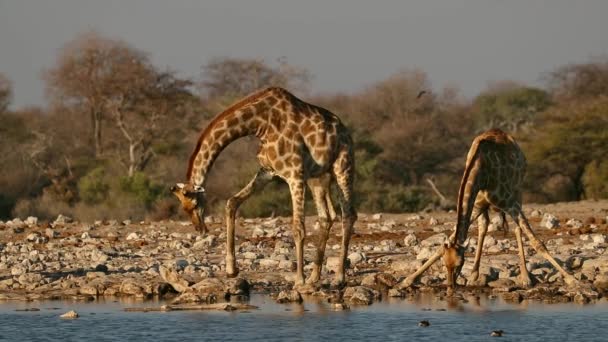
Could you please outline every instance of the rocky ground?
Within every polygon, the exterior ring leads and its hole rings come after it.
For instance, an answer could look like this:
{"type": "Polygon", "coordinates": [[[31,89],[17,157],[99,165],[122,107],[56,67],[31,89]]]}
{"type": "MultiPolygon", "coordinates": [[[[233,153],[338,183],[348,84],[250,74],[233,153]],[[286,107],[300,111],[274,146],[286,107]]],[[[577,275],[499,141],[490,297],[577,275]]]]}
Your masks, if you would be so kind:
{"type": "MultiPolygon", "coordinates": [[[[302,301],[301,293],[292,289],[295,258],[289,218],[239,219],[237,230],[237,256],[240,273],[237,279],[225,279],[224,271],[225,232],[220,218],[209,218],[210,235],[199,237],[189,222],[163,221],[159,222],[101,221],[90,223],[75,222],[61,215],[53,223],[39,222],[36,218],[18,219],[0,223],[0,300],[24,300],[70,298],[89,300],[102,296],[166,297],[177,303],[212,303],[233,297],[244,298],[252,291],[271,294],[280,302],[302,301]]],[[[565,286],[559,274],[530,247],[526,248],[529,269],[536,283],[532,289],[519,288],[517,247],[512,230],[502,231],[496,228],[501,225],[494,221],[485,242],[479,285],[459,287],[456,296],[485,293],[514,301],[536,299],[550,302],[575,301],[585,303],[605,296],[608,290],[608,223],[608,200],[546,205],[527,205],[525,211],[536,233],[546,244],[549,250],[581,283],[575,288],[565,286]]],[[[455,213],[430,212],[413,214],[360,214],[350,248],[347,286],[339,290],[331,286],[332,274],[338,263],[340,224],[335,222],[327,248],[327,262],[321,282],[316,288],[309,288],[307,292],[328,298],[336,310],[344,309],[349,304],[368,304],[385,296],[412,296],[419,292],[432,292],[441,297],[445,295],[445,277],[441,261],[434,266],[411,288],[399,289],[398,283],[422,264],[450,235],[455,224],[455,213]]],[[[305,254],[309,272],[318,228],[313,216],[307,219],[308,236],[305,254]]],[[[470,240],[466,262],[459,283],[465,286],[475,250],[476,228],[474,224],[469,232],[470,240]]]]}

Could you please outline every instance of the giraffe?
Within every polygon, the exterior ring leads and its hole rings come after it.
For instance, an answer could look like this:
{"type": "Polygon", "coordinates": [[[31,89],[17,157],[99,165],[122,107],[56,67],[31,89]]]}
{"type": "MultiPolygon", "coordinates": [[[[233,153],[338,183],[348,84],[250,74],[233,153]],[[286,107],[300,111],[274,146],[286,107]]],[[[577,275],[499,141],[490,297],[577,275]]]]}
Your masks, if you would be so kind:
{"type": "Polygon", "coordinates": [[[543,242],[537,238],[522,210],[522,184],[526,166],[525,156],[512,136],[498,129],[492,129],[481,134],[475,138],[467,156],[464,174],[461,181],[458,197],[456,230],[450,237],[448,242],[417,271],[406,278],[398,287],[402,288],[409,287],[427,269],[442,257],[447,270],[448,293],[452,293],[464,262],[465,242],[471,221],[478,219],[478,239],[473,268],[468,282],[478,282],[480,262],[484,240],[488,226],[490,209],[500,212],[504,219],[505,214],[511,217],[516,224],[515,235],[518,245],[520,280],[523,287],[530,287],[532,282],[527,269],[522,237],[522,230],[526,235],[533,248],[559,271],[568,285],[576,284],[576,279],[562,268],[558,262],[550,255],[543,242]]]}
{"type": "Polygon", "coordinates": [[[317,211],[321,230],[311,273],[305,283],[313,284],[319,280],[327,241],[335,214],[329,192],[331,182],[335,181],[338,187],[342,214],[342,234],[340,264],[335,280],[339,285],[345,282],[345,266],[350,239],[357,216],[353,203],[354,160],[353,143],[350,134],[339,118],[326,109],[304,102],[286,90],[278,87],[271,87],[252,94],[239,101],[215,117],[204,130],[190,159],[187,174],[188,183],[178,183],[170,189],[180,201],[184,210],[189,213],[196,228],[204,234],[207,230],[204,222],[205,198],[204,188],[208,172],[221,151],[230,143],[242,137],[254,135],[261,141],[257,158],[261,166],[257,173],[245,187],[228,199],[225,211],[227,230],[226,253],[226,272],[228,277],[235,277],[238,273],[235,257],[235,224],[236,212],[240,205],[255,192],[260,190],[275,177],[285,180],[290,189],[293,212],[292,224],[295,243],[297,262],[295,285],[304,285],[304,261],[303,246],[306,233],[304,212],[305,184],[310,188],[317,211]]]}

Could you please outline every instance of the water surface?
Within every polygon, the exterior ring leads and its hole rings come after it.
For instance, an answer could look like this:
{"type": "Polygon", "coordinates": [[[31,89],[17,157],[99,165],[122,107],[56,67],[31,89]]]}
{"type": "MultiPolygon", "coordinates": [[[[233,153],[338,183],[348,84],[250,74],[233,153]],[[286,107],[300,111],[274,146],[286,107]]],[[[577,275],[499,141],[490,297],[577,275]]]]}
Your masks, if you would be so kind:
{"type": "Polygon", "coordinates": [[[608,341],[608,304],[605,300],[592,305],[527,303],[509,304],[497,299],[471,300],[467,303],[439,301],[431,297],[422,297],[415,300],[390,299],[369,306],[353,307],[348,311],[335,312],[330,310],[327,304],[321,301],[307,300],[305,304],[276,304],[268,296],[254,295],[249,302],[261,309],[244,312],[175,311],[171,312],[123,312],[124,307],[149,306],[161,306],[160,302],[123,301],[103,300],[87,303],[66,301],[20,302],[0,302],[0,340],[15,341],[248,341],[256,340],[271,341],[368,341],[372,340],[391,341],[495,341],[496,337],[490,337],[489,333],[497,328],[505,331],[500,341],[608,341]],[[81,317],[74,320],[59,319],[59,315],[69,310],[76,310],[81,317]],[[432,324],[425,328],[417,326],[420,320],[427,320],[432,324]],[[39,308],[41,311],[15,311],[27,308],[39,308]]]}

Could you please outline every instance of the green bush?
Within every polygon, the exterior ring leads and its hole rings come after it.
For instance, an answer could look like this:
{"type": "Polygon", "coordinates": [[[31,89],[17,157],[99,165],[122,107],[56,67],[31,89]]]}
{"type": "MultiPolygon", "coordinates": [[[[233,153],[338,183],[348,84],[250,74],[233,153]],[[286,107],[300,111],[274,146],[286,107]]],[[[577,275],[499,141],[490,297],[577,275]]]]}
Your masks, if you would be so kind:
{"type": "Polygon", "coordinates": [[[87,204],[99,204],[107,199],[110,187],[106,178],[105,169],[102,167],[97,167],[89,172],[78,181],[78,187],[79,197],[87,204]]]}
{"type": "Polygon", "coordinates": [[[143,172],[137,172],[131,177],[124,177],[120,179],[120,190],[125,193],[133,197],[147,208],[149,208],[159,197],[161,193],[161,186],[153,183],[143,172]]]}
{"type": "Polygon", "coordinates": [[[582,179],[585,196],[590,199],[608,198],[608,161],[593,161],[586,166],[582,179]]]}

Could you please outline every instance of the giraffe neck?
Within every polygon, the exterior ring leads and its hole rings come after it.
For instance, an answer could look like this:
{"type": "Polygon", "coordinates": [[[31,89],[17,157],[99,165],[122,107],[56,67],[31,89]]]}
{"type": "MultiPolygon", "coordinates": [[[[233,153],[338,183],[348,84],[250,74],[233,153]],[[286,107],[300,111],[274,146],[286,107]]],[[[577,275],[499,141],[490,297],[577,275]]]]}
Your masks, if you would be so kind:
{"type": "Polygon", "coordinates": [[[197,145],[190,159],[187,175],[190,184],[204,186],[206,181],[207,175],[214,162],[224,148],[234,141],[242,137],[253,135],[259,136],[263,134],[267,120],[267,113],[269,106],[264,100],[266,93],[263,91],[246,98],[232,106],[214,118],[201,135],[197,145]]]}

